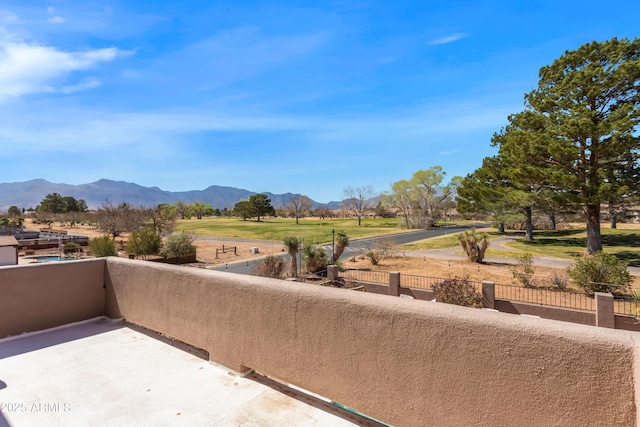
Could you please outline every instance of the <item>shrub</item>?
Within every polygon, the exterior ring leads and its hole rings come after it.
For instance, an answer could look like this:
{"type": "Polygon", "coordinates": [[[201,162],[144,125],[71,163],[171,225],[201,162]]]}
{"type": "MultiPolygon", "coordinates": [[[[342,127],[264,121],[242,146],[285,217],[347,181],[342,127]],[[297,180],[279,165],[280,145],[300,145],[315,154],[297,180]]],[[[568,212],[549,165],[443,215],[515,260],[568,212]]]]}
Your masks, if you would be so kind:
{"type": "Polygon", "coordinates": [[[395,250],[393,241],[389,239],[382,239],[374,242],[368,245],[363,255],[371,260],[372,265],[378,265],[381,260],[385,257],[393,253],[395,250]]]}
{"type": "Polygon", "coordinates": [[[533,259],[532,255],[527,253],[527,254],[518,255],[516,258],[518,262],[516,266],[511,268],[511,271],[514,279],[527,288],[533,288],[537,287],[535,282],[534,277],[535,270],[533,264],[533,259]]]}
{"type": "Polygon", "coordinates": [[[567,273],[577,286],[581,287],[587,295],[592,295],[596,292],[619,292],[629,288],[632,278],[627,268],[626,264],[617,259],[614,255],[600,251],[593,255],[589,255],[575,262],[575,264],[567,268],[567,273]]]}
{"type": "Polygon", "coordinates": [[[549,275],[548,280],[549,286],[553,289],[562,291],[566,291],[568,287],[568,280],[566,274],[562,275],[554,271],[549,275]]]}
{"type": "Polygon", "coordinates": [[[66,255],[79,252],[82,250],[82,246],[80,244],[73,242],[69,242],[64,245],[63,249],[63,253],[66,255]]]}
{"type": "Polygon", "coordinates": [[[94,257],[99,257],[116,256],[118,255],[115,244],[114,240],[108,234],[103,236],[94,238],[89,240],[89,245],[91,253],[94,257]]]}
{"type": "Polygon", "coordinates": [[[451,304],[477,308],[482,308],[482,296],[466,278],[457,278],[448,279],[436,284],[432,287],[436,300],[436,301],[451,304]]]}
{"type": "Polygon", "coordinates": [[[172,234],[167,237],[159,253],[159,254],[165,258],[181,258],[194,255],[196,254],[196,248],[193,244],[195,237],[185,233],[179,234],[172,234]]]}
{"type": "Polygon", "coordinates": [[[488,246],[488,239],[486,234],[476,235],[474,228],[470,231],[466,231],[458,235],[458,239],[470,262],[482,263],[484,258],[485,252],[488,246]]]}
{"type": "Polygon", "coordinates": [[[142,259],[147,259],[149,255],[156,254],[158,253],[160,248],[161,238],[152,227],[145,227],[132,232],[125,249],[127,253],[142,257],[142,259]]]}
{"type": "Polygon", "coordinates": [[[326,270],[329,263],[329,259],[326,251],[323,247],[319,247],[312,245],[305,245],[303,249],[303,259],[306,267],[306,271],[310,273],[314,273],[326,270]]]}
{"type": "Polygon", "coordinates": [[[286,264],[285,259],[281,256],[268,256],[264,258],[263,262],[257,264],[253,270],[253,274],[257,276],[268,277],[278,279],[284,278],[286,264]]]}

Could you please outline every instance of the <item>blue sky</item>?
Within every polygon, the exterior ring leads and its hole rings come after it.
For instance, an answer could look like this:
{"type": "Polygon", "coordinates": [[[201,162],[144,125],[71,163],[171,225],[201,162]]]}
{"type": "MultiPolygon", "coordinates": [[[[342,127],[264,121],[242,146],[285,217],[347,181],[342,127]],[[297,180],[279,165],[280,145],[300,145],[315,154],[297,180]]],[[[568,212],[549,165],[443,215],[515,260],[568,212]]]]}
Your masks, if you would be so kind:
{"type": "Polygon", "coordinates": [[[174,191],[202,189],[214,184],[259,191],[302,193],[321,203],[342,199],[344,187],[372,186],[378,192],[388,190],[392,182],[409,178],[415,171],[441,165],[449,177],[470,173],[495,151],[490,145],[491,135],[505,126],[508,115],[523,109],[523,95],[536,87],[539,68],[586,42],[638,36],[640,5],[635,1],[357,1],[108,1],[9,1],[0,2],[0,182],[15,182],[38,178],[71,184],[84,184],[106,177],[174,191]]]}

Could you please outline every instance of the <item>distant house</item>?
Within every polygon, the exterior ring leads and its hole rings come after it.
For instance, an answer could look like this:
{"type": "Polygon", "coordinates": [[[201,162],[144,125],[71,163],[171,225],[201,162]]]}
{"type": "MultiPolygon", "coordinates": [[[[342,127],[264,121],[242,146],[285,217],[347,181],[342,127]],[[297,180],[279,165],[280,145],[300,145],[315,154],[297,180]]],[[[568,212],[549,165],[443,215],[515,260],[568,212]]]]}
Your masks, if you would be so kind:
{"type": "Polygon", "coordinates": [[[11,236],[0,236],[0,266],[11,265],[18,265],[18,250],[19,244],[15,237],[11,236]]]}

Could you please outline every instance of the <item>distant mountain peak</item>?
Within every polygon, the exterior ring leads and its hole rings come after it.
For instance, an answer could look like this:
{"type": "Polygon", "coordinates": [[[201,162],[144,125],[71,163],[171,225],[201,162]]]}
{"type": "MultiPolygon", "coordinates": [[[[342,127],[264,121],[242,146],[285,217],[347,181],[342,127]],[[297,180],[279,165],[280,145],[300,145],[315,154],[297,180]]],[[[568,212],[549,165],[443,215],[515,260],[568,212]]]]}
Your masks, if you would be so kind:
{"type": "MultiPolygon", "coordinates": [[[[161,204],[172,204],[179,200],[189,204],[198,201],[205,202],[215,208],[233,207],[240,199],[246,198],[257,193],[248,190],[225,186],[211,185],[203,190],[198,190],[175,192],[165,191],[156,186],[152,187],[147,187],[124,181],[117,181],[103,178],[92,183],[79,185],[61,184],[52,183],[41,178],[22,182],[8,183],[0,183],[0,211],[5,211],[12,205],[22,208],[36,207],[48,194],[56,192],[64,196],[69,196],[86,201],[89,208],[94,209],[98,207],[108,200],[114,203],[126,202],[134,206],[155,206],[161,204]]],[[[295,194],[290,193],[282,194],[276,194],[268,193],[273,206],[286,206],[295,194]]],[[[314,206],[322,205],[331,208],[337,208],[338,203],[322,204],[314,202],[314,206]]]]}

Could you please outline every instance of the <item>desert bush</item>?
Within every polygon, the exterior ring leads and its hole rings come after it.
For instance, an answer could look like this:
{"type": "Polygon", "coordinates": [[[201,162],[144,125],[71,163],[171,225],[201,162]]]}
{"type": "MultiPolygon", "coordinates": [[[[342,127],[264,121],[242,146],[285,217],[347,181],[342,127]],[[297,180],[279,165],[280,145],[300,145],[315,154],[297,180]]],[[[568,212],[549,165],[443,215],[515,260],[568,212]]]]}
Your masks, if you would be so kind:
{"type": "Polygon", "coordinates": [[[386,257],[389,256],[395,252],[395,245],[393,241],[389,239],[382,239],[371,243],[367,246],[363,255],[371,261],[372,265],[378,265],[381,260],[386,257]]]}
{"type": "Polygon", "coordinates": [[[482,308],[482,296],[466,278],[457,278],[448,279],[433,285],[432,289],[434,293],[437,302],[439,302],[477,308],[482,308]]]}
{"type": "Polygon", "coordinates": [[[486,234],[477,235],[474,228],[470,231],[466,231],[458,235],[458,239],[470,262],[482,263],[488,244],[488,239],[486,234]]]}
{"type": "Polygon", "coordinates": [[[94,238],[89,240],[89,246],[92,256],[97,257],[118,256],[115,243],[113,239],[108,235],[103,236],[94,238]]]}
{"type": "Polygon", "coordinates": [[[517,265],[511,268],[511,271],[514,279],[527,288],[533,288],[538,287],[534,279],[535,269],[533,263],[533,256],[527,253],[525,254],[519,255],[516,257],[517,261],[517,265]]]}
{"type": "Polygon", "coordinates": [[[329,259],[326,250],[322,247],[318,247],[314,245],[304,245],[302,257],[305,264],[306,271],[310,273],[314,273],[326,270],[329,263],[329,259]]]}
{"type": "Polygon", "coordinates": [[[562,291],[566,291],[568,287],[568,279],[566,274],[562,275],[554,271],[547,277],[547,282],[550,288],[562,291]]]}
{"type": "Polygon", "coordinates": [[[147,259],[149,255],[156,254],[160,251],[161,238],[152,227],[144,227],[132,232],[125,249],[127,254],[132,254],[143,259],[147,259]]]}
{"type": "Polygon", "coordinates": [[[196,248],[193,244],[195,237],[185,233],[179,234],[170,234],[165,240],[164,244],[160,250],[159,254],[165,258],[180,258],[190,256],[196,254],[196,248]]]}
{"type": "Polygon", "coordinates": [[[613,255],[599,251],[593,255],[588,255],[577,261],[571,266],[567,268],[567,273],[577,286],[581,287],[587,295],[592,295],[596,292],[619,292],[629,288],[632,279],[625,263],[619,260],[613,255]]]}
{"type": "Polygon", "coordinates": [[[80,244],[73,242],[69,242],[64,245],[63,249],[63,253],[66,255],[74,253],[76,253],[82,250],[82,246],[80,244]]]}
{"type": "Polygon", "coordinates": [[[263,259],[263,262],[259,263],[254,267],[253,274],[257,276],[274,278],[277,279],[282,279],[285,273],[286,263],[283,257],[279,256],[268,256],[263,259]]]}

